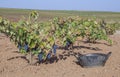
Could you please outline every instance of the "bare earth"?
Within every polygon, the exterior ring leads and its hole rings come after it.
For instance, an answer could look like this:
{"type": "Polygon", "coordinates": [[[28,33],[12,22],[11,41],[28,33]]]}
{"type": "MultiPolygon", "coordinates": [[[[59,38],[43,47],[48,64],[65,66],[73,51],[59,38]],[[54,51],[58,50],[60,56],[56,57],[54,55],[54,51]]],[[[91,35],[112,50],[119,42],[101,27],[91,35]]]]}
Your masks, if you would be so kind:
{"type": "Polygon", "coordinates": [[[60,56],[62,56],[66,59],[58,60],[58,61],[51,64],[41,64],[37,66],[35,65],[28,65],[28,62],[21,56],[25,56],[23,54],[17,53],[17,49],[13,42],[10,42],[9,38],[7,38],[4,34],[0,34],[0,77],[120,77],[120,40],[120,34],[116,34],[109,37],[114,41],[114,42],[113,46],[111,46],[105,45],[108,43],[104,41],[100,41],[99,43],[95,44],[90,44],[82,42],[78,44],[80,45],[75,47],[73,51],[74,52],[79,52],[83,54],[88,53],[96,53],[98,52],[107,54],[110,50],[112,53],[112,54],[106,63],[104,67],[84,68],[83,68],[79,65],[78,65],[73,61],[76,61],[76,59],[75,57],[71,55],[70,56],[66,55],[71,51],[66,51],[62,49],[59,49],[57,55],[59,55],[64,52],[65,53],[60,56]],[[15,57],[17,58],[12,58],[15,57]]]}

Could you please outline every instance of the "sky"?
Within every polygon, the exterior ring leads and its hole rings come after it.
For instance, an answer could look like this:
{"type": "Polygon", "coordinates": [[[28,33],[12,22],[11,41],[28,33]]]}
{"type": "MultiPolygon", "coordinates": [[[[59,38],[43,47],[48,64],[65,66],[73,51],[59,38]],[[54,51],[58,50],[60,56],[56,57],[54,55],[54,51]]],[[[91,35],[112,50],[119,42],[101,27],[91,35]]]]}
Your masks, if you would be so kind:
{"type": "Polygon", "coordinates": [[[0,8],[13,8],[28,9],[32,9],[47,10],[73,10],[88,11],[109,11],[116,12],[120,12],[120,0],[0,0],[0,8]]]}

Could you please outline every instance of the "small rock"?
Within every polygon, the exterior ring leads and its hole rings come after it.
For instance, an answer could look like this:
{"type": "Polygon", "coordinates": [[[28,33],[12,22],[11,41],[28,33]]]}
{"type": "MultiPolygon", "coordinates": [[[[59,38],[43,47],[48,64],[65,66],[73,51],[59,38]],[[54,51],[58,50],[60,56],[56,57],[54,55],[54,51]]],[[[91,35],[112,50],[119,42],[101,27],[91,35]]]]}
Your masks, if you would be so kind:
{"type": "Polygon", "coordinates": [[[81,53],[85,53],[87,51],[81,51],[81,53]]]}
{"type": "Polygon", "coordinates": [[[82,74],[82,77],[85,77],[85,74],[82,74]]]}
{"type": "Polygon", "coordinates": [[[115,67],[115,70],[119,69],[115,67]]]}
{"type": "Polygon", "coordinates": [[[39,63],[36,63],[36,66],[39,66],[39,63]]]}

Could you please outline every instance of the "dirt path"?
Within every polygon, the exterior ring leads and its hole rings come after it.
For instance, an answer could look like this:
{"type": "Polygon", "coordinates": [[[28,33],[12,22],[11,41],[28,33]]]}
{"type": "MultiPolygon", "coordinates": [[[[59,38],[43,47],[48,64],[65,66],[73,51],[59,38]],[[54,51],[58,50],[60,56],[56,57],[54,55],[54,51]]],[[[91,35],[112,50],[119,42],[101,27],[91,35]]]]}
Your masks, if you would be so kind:
{"type": "Polygon", "coordinates": [[[112,53],[112,54],[106,63],[107,64],[103,67],[87,68],[83,68],[75,63],[76,59],[74,56],[68,55],[69,51],[62,50],[58,50],[58,54],[57,55],[61,54],[61,53],[65,52],[64,55],[60,55],[66,58],[64,60],[60,60],[56,63],[48,64],[42,64],[38,66],[36,66],[28,65],[27,61],[24,59],[23,58],[24,55],[17,53],[17,49],[14,44],[15,43],[10,42],[9,38],[2,34],[0,34],[0,77],[120,77],[120,40],[120,34],[116,34],[109,37],[114,41],[114,42],[113,46],[109,46],[103,43],[107,43],[103,41],[101,43],[93,44],[89,44],[81,42],[79,45],[81,46],[76,46],[76,48],[72,51],[77,52],[79,52],[84,54],[85,53],[97,52],[104,53],[108,53],[110,50],[112,53]],[[17,57],[13,59],[12,58],[12,57],[17,57]]]}

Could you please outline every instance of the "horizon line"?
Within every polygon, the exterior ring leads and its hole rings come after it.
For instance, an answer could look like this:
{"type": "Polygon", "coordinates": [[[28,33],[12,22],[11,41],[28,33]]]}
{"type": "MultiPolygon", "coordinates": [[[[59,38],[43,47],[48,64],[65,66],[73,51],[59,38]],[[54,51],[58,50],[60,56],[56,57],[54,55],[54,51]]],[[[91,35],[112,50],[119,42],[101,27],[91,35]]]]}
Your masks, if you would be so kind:
{"type": "Polygon", "coordinates": [[[11,8],[7,7],[0,7],[0,9],[10,9],[23,10],[40,10],[38,11],[43,10],[48,11],[46,10],[51,11],[78,11],[79,13],[79,11],[92,12],[109,12],[120,13],[119,11],[110,11],[98,10],[76,10],[64,9],[38,9],[26,8],[15,8],[11,7],[13,8],[9,7],[11,8]]]}

